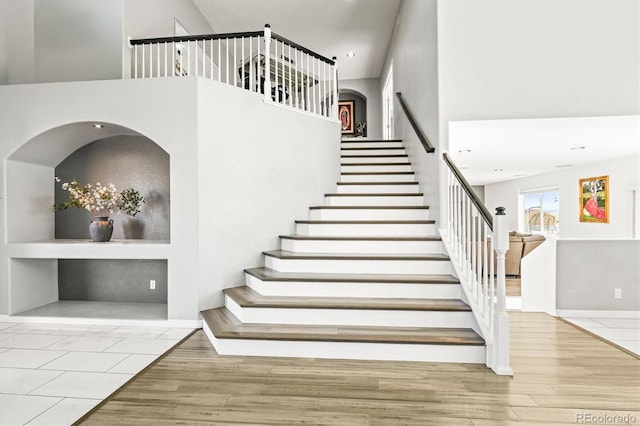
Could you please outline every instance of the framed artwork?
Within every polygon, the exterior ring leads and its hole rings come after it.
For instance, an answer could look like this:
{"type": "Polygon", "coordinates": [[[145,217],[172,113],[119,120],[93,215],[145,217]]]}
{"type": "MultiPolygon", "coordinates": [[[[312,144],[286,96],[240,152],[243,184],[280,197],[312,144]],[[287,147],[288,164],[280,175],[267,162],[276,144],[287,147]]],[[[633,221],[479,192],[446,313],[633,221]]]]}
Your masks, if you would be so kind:
{"type": "Polygon", "coordinates": [[[598,177],[579,179],[579,200],[580,222],[609,223],[609,212],[610,208],[609,195],[609,176],[602,176],[598,177]]]}
{"type": "Polygon", "coordinates": [[[355,134],[354,119],[354,109],[355,109],[353,99],[348,101],[339,101],[338,112],[341,123],[342,135],[351,135],[355,134]]]}

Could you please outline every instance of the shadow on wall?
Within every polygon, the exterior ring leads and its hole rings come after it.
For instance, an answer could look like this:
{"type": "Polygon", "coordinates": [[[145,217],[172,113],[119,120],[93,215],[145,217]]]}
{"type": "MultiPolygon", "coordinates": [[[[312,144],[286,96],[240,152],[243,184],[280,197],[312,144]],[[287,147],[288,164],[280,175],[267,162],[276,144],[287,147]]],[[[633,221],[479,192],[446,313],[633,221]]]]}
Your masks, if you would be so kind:
{"type": "MultiPolygon", "coordinates": [[[[169,155],[155,143],[146,137],[125,135],[111,137],[93,142],[78,149],[61,162],[55,169],[55,173],[64,183],[75,179],[82,184],[99,182],[103,184],[112,183],[120,190],[131,187],[139,191],[146,200],[140,212],[134,217],[121,213],[111,215],[114,222],[113,238],[164,240],[170,240],[170,196],[169,155]]],[[[88,211],[80,209],[67,209],[55,213],[55,239],[88,239],[88,225],[93,216],[88,211]]],[[[64,201],[69,194],[56,185],[55,200],[56,204],[64,201]]]]}

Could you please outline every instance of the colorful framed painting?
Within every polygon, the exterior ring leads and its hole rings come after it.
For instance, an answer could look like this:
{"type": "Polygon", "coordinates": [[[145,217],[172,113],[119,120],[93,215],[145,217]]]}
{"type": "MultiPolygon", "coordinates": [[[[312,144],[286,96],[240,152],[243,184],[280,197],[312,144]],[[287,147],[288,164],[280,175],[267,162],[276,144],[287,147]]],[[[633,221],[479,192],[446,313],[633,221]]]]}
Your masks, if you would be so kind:
{"type": "Polygon", "coordinates": [[[580,222],[605,223],[609,223],[610,204],[609,195],[609,176],[602,176],[598,177],[579,179],[579,188],[580,198],[579,200],[580,222]]]}
{"type": "Polygon", "coordinates": [[[339,101],[338,114],[339,112],[339,118],[341,122],[342,134],[345,135],[355,135],[354,118],[355,108],[353,99],[349,101],[339,101]]]}

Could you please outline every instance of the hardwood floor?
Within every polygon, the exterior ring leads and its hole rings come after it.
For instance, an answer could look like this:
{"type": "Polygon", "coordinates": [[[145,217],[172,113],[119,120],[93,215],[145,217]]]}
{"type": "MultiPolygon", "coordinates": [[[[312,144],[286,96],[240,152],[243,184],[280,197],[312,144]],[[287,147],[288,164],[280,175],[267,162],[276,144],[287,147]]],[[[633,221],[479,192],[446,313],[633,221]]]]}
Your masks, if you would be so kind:
{"type": "Polygon", "coordinates": [[[625,424],[612,416],[632,416],[630,424],[640,424],[640,361],[606,343],[546,314],[511,312],[512,365],[514,377],[497,376],[483,365],[249,357],[217,355],[201,330],[126,385],[95,411],[84,418],[83,424],[94,425],[227,424],[231,423],[256,424],[417,425],[468,425],[483,426],[580,424],[578,415],[609,416],[603,424],[625,424]]]}

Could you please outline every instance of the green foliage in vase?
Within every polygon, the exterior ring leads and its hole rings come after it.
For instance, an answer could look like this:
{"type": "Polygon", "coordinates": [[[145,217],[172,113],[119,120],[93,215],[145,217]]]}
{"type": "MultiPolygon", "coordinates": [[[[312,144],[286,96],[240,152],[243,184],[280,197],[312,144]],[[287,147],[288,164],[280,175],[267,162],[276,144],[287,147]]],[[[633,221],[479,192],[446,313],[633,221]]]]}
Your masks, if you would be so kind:
{"type": "Polygon", "coordinates": [[[125,213],[134,217],[135,217],[138,212],[139,214],[141,206],[145,203],[144,197],[136,190],[132,188],[128,188],[120,192],[120,199],[118,205],[119,209],[125,213]]]}

